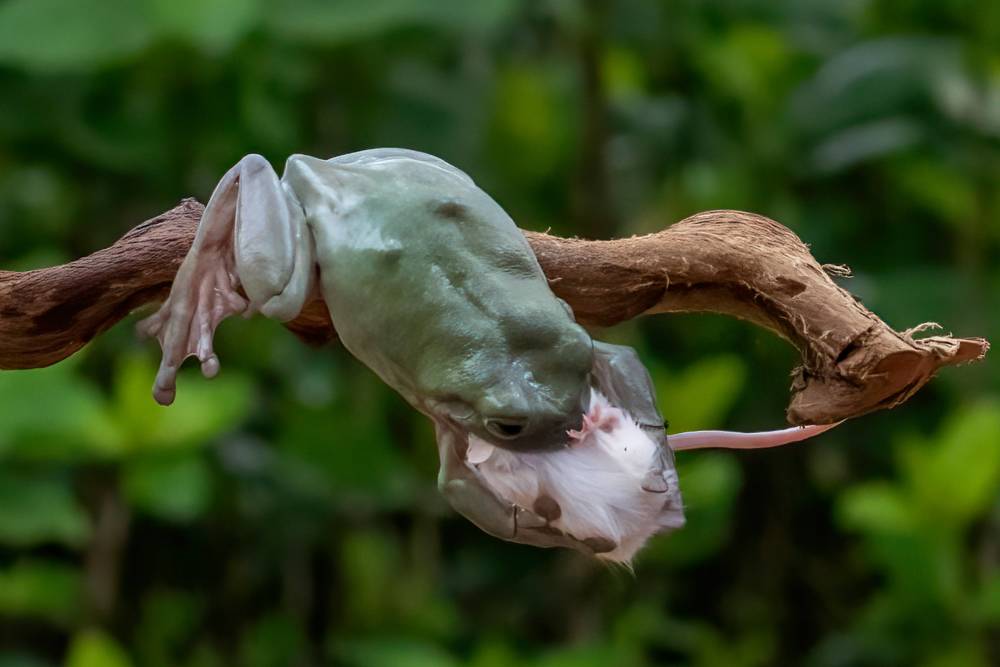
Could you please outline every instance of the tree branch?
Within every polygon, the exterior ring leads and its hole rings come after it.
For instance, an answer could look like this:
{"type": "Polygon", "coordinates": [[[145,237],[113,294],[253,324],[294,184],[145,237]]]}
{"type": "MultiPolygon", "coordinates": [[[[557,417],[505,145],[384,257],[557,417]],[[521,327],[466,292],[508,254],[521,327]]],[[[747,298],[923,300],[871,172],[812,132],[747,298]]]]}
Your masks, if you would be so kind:
{"type": "MultiPolygon", "coordinates": [[[[747,320],[772,330],[793,344],[802,354],[802,366],[795,371],[788,417],[791,423],[828,423],[901,404],[925,384],[941,367],[981,359],[990,347],[986,339],[939,336],[917,339],[912,336],[924,326],[897,333],[832,281],[827,272],[844,272],[843,267],[820,267],[805,245],[787,228],[765,217],[736,211],[712,211],[692,216],[652,235],[604,241],[559,238],[535,232],[524,232],[556,294],[569,303],[581,324],[607,326],[646,314],[670,312],[717,312],[747,320]]],[[[67,357],[142,304],[163,299],[194,235],[203,206],[189,198],[175,208],[132,229],[109,248],[61,266],[24,272],[0,272],[0,369],[42,368],[67,357]]],[[[318,295],[288,327],[306,342],[321,344],[337,338],[325,306],[318,295]]]]}

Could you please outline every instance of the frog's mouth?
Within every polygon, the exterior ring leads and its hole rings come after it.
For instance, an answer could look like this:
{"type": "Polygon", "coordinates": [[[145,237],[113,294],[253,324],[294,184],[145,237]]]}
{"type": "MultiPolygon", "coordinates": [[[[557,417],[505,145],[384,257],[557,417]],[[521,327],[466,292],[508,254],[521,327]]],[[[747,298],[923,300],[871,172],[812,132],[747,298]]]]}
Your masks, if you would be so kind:
{"type": "Polygon", "coordinates": [[[596,389],[591,392],[590,404],[579,429],[566,432],[566,447],[548,452],[516,452],[497,447],[471,434],[466,455],[466,464],[474,468],[497,495],[510,503],[533,511],[548,522],[548,527],[591,545],[602,559],[628,563],[650,536],[664,530],[679,528],[685,522],[676,472],[656,441],[625,411],[613,405],[596,389]]]}

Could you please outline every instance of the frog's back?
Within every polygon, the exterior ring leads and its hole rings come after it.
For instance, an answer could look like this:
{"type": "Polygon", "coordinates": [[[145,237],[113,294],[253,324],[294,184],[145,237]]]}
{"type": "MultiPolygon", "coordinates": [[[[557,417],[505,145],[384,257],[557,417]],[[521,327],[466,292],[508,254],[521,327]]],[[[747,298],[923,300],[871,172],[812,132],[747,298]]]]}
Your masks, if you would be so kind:
{"type": "Polygon", "coordinates": [[[379,149],[342,156],[328,161],[302,156],[290,157],[283,182],[302,204],[315,240],[323,293],[340,338],[349,350],[407,396],[465,383],[504,382],[502,375],[526,360],[534,367],[548,362],[532,359],[561,349],[574,354],[573,367],[589,364],[589,339],[552,293],[529,245],[508,215],[463,172],[430,155],[395,149],[379,149]]]}

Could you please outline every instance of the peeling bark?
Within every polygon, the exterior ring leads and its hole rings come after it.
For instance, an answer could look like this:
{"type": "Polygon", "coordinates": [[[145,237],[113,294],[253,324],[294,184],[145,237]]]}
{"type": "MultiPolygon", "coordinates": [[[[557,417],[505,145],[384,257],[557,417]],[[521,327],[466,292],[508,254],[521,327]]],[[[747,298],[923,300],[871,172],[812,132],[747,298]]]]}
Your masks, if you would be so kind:
{"type": "MultiPolygon", "coordinates": [[[[802,365],[794,371],[787,417],[792,424],[830,423],[903,403],[942,367],[982,359],[990,345],[984,338],[915,337],[926,325],[897,333],[830,278],[850,273],[844,265],[820,265],[796,235],[775,221],[749,213],[722,210],[699,213],[652,235],[603,241],[560,238],[536,232],[524,231],[555,293],[570,304],[581,324],[607,326],[647,314],[675,312],[716,312],[740,318],[768,328],[792,343],[802,355],[802,365]]],[[[166,298],[175,272],[191,244],[203,206],[189,198],[171,210],[137,226],[110,247],[65,265],[24,272],[0,272],[0,370],[45,367],[69,356],[139,306],[166,298]]],[[[318,294],[287,327],[306,342],[322,345],[337,338],[324,303],[318,294]]]]}

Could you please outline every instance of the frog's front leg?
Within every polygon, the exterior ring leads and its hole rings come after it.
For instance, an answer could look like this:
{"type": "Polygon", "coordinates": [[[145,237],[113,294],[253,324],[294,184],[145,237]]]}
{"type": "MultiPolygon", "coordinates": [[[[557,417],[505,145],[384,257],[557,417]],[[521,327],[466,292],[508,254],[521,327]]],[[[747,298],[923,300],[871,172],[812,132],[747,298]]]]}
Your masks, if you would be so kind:
{"type": "Polygon", "coordinates": [[[212,377],[219,371],[219,361],[213,349],[212,337],[219,323],[230,315],[260,313],[283,321],[293,319],[301,309],[312,288],[314,257],[313,243],[300,204],[278,178],[268,162],[260,155],[248,155],[226,173],[216,188],[204,212],[191,248],[176,274],[169,296],[157,313],[139,323],[140,333],[158,338],[164,353],[152,393],[160,404],[169,405],[175,397],[177,371],[187,357],[196,356],[206,377],[212,377]]]}
{"type": "Polygon", "coordinates": [[[593,540],[581,541],[550,525],[560,510],[548,496],[540,497],[533,508],[520,507],[499,497],[468,461],[468,434],[453,426],[436,421],[436,436],[441,464],[437,485],[451,507],[485,532],[501,539],[546,548],[557,547],[572,548],[590,555],[609,550],[593,540]]]}

